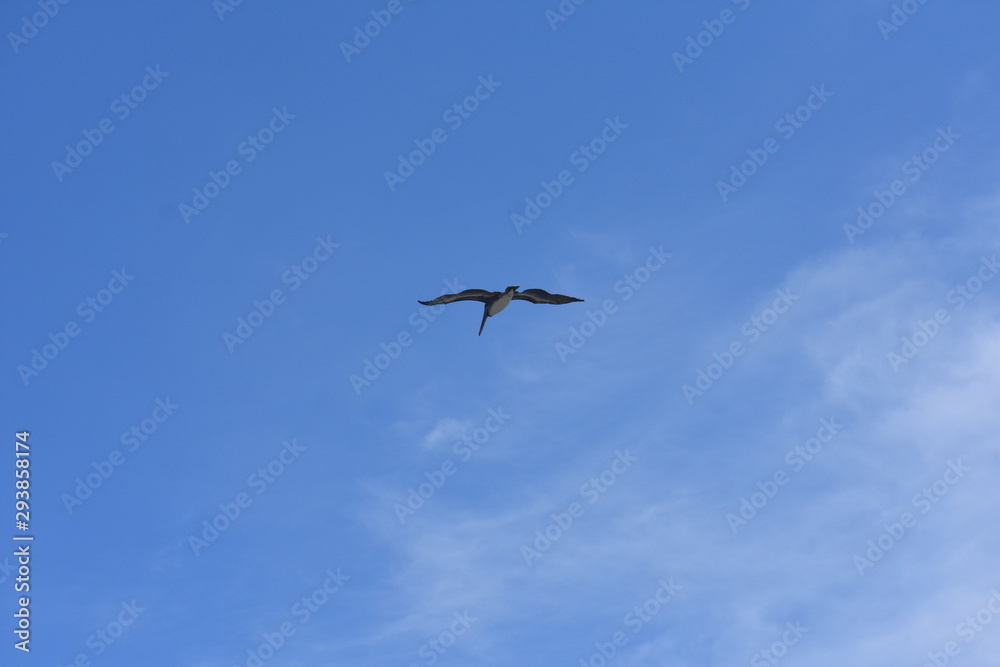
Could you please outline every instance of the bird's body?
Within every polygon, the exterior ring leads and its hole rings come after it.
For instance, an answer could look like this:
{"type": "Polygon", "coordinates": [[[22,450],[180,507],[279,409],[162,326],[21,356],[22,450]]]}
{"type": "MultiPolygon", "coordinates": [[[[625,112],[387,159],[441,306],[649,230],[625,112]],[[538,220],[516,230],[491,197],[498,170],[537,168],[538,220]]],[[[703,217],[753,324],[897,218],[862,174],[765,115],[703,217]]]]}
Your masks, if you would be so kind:
{"type": "Polygon", "coordinates": [[[552,294],[540,289],[529,289],[518,293],[519,286],[509,286],[502,292],[492,292],[484,290],[474,289],[465,290],[456,294],[446,294],[430,301],[417,301],[423,305],[430,306],[451,303],[457,301],[473,300],[484,302],[484,313],[479,332],[480,336],[488,318],[495,315],[503,310],[515,299],[529,301],[533,303],[552,304],[556,305],[584,301],[578,298],[557,294],[552,294]]]}
{"type": "Polygon", "coordinates": [[[513,299],[517,286],[509,287],[502,293],[486,302],[486,309],[489,316],[493,316],[499,313],[509,305],[513,299]]]}

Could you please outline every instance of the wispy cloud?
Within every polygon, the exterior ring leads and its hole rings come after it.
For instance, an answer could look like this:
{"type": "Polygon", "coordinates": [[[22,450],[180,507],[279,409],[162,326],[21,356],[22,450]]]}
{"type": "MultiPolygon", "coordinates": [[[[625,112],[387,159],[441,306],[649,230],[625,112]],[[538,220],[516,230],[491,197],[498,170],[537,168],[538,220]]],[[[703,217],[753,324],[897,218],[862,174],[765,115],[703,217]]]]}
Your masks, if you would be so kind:
{"type": "Polygon", "coordinates": [[[452,418],[443,418],[437,422],[433,428],[423,439],[423,444],[426,449],[435,449],[461,439],[463,435],[470,431],[473,425],[471,421],[462,421],[452,418]]]}
{"type": "MultiPolygon", "coordinates": [[[[984,249],[965,245],[963,236],[978,233],[978,210],[968,212],[947,247],[966,250],[941,257],[938,243],[911,237],[898,243],[839,249],[792,268],[785,279],[801,287],[800,311],[734,370],[730,390],[706,397],[713,412],[725,411],[732,398],[763,382],[776,391],[765,422],[744,424],[740,452],[719,460],[718,449],[688,438],[679,444],[667,435],[700,418],[682,411],[648,418],[609,441],[580,436],[575,448],[541,440],[563,457],[557,466],[550,457],[515,454],[540,444],[526,431],[517,431],[491,463],[496,474],[530,460],[532,483],[459,496],[446,493],[404,529],[384,523],[369,525],[393,546],[401,567],[392,587],[402,593],[399,613],[391,628],[402,637],[430,632],[457,609],[471,609],[484,620],[466,640],[468,648],[506,642],[507,660],[517,656],[505,633],[557,633],[557,624],[589,623],[590,643],[550,637],[562,656],[585,658],[622,627],[623,617],[664,577],[676,577],[685,590],[631,642],[617,648],[617,664],[644,665],[652,657],[709,665],[749,659],[784,639],[790,623],[808,627],[787,654],[814,665],[877,660],[917,661],[939,641],[944,642],[963,611],[985,600],[991,584],[987,508],[998,506],[1000,494],[988,485],[997,474],[995,409],[1000,393],[1000,328],[993,314],[1000,295],[985,291],[938,334],[903,373],[894,373],[884,357],[908,327],[938,307],[954,280],[967,275],[984,249]],[[788,450],[813,435],[821,419],[832,417],[848,424],[815,461],[793,476],[754,521],[733,536],[724,518],[734,502],[781,466],[788,450]],[[580,490],[614,450],[630,442],[643,462],[620,478],[562,534],[530,567],[518,549],[572,502],[581,502],[580,490]],[[918,521],[862,579],[851,558],[906,510],[918,521]],[[935,482],[956,456],[973,469],[926,513],[913,497],[935,482]],[[711,639],[711,647],[697,647],[692,634],[711,639]],[[804,381],[815,386],[807,395],[793,389],[804,381]],[[923,581],[918,589],[903,591],[906,581],[923,581]]],[[[650,373],[633,373],[633,395],[644,395],[643,404],[678,405],[676,389],[650,373]]],[[[550,400],[579,419],[596,400],[590,388],[550,400]]],[[[443,417],[424,439],[428,443],[443,443],[468,425],[443,417]]],[[[515,373],[505,376],[524,401],[540,400],[525,379],[515,373]]],[[[569,440],[587,430],[584,423],[561,425],[569,440]]],[[[473,486],[484,471],[468,471],[473,486]]],[[[760,303],[774,299],[764,288],[760,303]]],[[[552,430],[534,421],[529,429],[552,430]]]]}

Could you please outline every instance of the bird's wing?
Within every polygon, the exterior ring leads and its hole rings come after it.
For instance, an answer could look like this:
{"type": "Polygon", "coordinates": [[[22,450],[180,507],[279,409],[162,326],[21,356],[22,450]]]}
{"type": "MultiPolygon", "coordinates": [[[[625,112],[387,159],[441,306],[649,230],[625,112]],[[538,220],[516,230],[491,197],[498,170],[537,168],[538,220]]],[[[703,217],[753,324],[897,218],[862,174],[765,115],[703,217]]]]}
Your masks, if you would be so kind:
{"type": "Polygon", "coordinates": [[[536,304],[552,304],[556,305],[584,301],[581,299],[559,294],[552,294],[540,289],[529,289],[517,292],[513,295],[513,299],[517,299],[529,301],[536,304]]]}
{"type": "Polygon", "coordinates": [[[477,289],[469,289],[455,294],[446,294],[430,301],[418,301],[421,305],[432,306],[442,304],[446,304],[458,301],[474,300],[483,302],[500,293],[477,289]]]}

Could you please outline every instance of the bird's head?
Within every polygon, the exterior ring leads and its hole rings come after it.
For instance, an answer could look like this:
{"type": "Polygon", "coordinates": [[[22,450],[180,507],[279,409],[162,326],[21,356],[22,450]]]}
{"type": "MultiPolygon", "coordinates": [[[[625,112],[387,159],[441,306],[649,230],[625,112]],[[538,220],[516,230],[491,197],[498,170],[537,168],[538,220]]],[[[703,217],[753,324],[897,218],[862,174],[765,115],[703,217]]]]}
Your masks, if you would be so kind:
{"type": "Polygon", "coordinates": [[[506,292],[516,292],[519,288],[519,286],[508,286],[505,291],[506,292]]]}

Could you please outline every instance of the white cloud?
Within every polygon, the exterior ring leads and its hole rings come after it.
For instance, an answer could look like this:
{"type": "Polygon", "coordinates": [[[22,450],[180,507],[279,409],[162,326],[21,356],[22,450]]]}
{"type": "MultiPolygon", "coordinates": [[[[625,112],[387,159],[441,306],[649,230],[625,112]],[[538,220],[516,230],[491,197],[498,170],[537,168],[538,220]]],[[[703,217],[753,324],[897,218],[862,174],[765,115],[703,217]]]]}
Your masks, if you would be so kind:
{"type": "MultiPolygon", "coordinates": [[[[384,522],[368,526],[390,542],[402,565],[391,586],[400,593],[395,633],[426,634],[455,610],[468,608],[487,621],[469,636],[467,647],[507,646],[497,660],[515,660],[510,630],[542,636],[566,658],[585,657],[622,627],[622,615],[655,589],[658,578],[674,576],[685,590],[621,649],[617,664],[641,665],[699,655],[698,665],[743,662],[781,636],[785,621],[801,620],[811,630],[789,654],[808,664],[870,664],[892,660],[919,663],[925,651],[950,638],[955,623],[988,596],[993,559],[983,537],[1000,499],[990,482],[1000,474],[995,455],[1000,389],[1000,331],[995,314],[1000,298],[1000,279],[954,316],[908,365],[893,373],[885,354],[939,307],[955,281],[970,276],[985,249],[959,235],[943,243],[911,236],[894,246],[883,243],[844,248],[827,257],[805,262],[774,288],[795,284],[802,296],[795,313],[730,370],[729,385],[703,396],[717,423],[704,425],[652,368],[628,371],[634,405],[603,416],[595,413],[609,389],[580,384],[577,391],[551,395],[544,378],[531,381],[514,372],[502,376],[510,393],[535,406],[536,421],[520,421],[490,466],[530,464],[529,485],[511,484],[498,493],[476,493],[476,482],[499,471],[463,470],[466,493],[442,493],[404,528],[384,522]],[[775,469],[788,469],[783,453],[812,434],[820,417],[834,416],[848,424],[844,432],[799,473],[735,536],[723,517],[775,469]],[[530,568],[519,549],[579,495],[579,485],[601,469],[615,448],[631,446],[643,462],[617,480],[530,568]],[[917,523],[861,578],[852,559],[905,510],[917,515],[917,523]],[[911,499],[959,457],[974,469],[923,515],[911,499]],[[727,415],[733,401],[766,405],[757,422],[728,424],[727,415]],[[741,449],[720,460],[713,440],[740,428],[741,449]],[[550,446],[562,460],[521,454],[550,446]],[[610,438],[600,425],[607,417],[620,427],[610,438]],[[556,426],[544,422],[548,413],[563,415],[556,426]],[[644,415],[637,405],[665,406],[644,415]],[[703,431],[692,436],[685,428],[697,422],[703,431]],[[775,395],[761,395],[760,386],[774,387],[775,395]],[[694,648],[700,640],[716,648],[694,648]]],[[[452,439],[469,425],[443,418],[424,440],[431,447],[452,439]]],[[[565,367],[574,377],[604,356],[577,360],[565,367]]],[[[772,299],[773,289],[761,291],[762,305],[772,299]]],[[[968,234],[979,233],[973,218],[968,234]]]]}
{"type": "Polygon", "coordinates": [[[426,449],[436,449],[444,445],[449,445],[459,440],[473,428],[472,422],[467,420],[463,421],[452,418],[443,418],[438,421],[430,432],[425,435],[423,439],[423,444],[426,449]]]}

